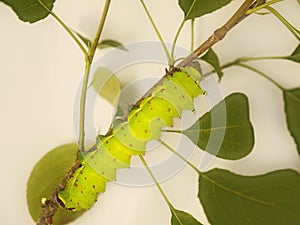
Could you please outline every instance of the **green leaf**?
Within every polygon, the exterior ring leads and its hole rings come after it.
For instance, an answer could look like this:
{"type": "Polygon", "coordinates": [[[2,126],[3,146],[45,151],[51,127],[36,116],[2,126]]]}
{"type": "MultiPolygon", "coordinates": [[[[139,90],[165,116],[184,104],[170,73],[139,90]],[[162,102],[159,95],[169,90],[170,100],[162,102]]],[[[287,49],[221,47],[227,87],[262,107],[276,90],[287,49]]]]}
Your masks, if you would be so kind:
{"type": "Polygon", "coordinates": [[[217,55],[211,47],[206,53],[206,54],[201,57],[201,59],[205,61],[211,65],[212,65],[217,74],[220,80],[222,78],[223,74],[220,64],[220,63],[219,59],[217,55]]]}
{"type": "MultiPolygon", "coordinates": [[[[38,221],[37,220],[41,211],[41,199],[45,197],[49,197],[54,191],[57,186],[65,176],[75,161],[78,149],[76,144],[68,144],[56,148],[47,153],[35,166],[32,171],[28,180],[27,187],[27,202],[30,214],[34,221],[38,221]]],[[[54,221],[54,225],[60,225],[68,223],[74,220],[83,214],[83,212],[76,212],[76,213],[68,211],[60,207],[53,219],[54,221]]]]}
{"type": "Polygon", "coordinates": [[[299,5],[300,5],[300,0],[297,0],[299,5]]]}
{"type": "Polygon", "coordinates": [[[178,210],[173,208],[174,209],[171,209],[172,216],[171,220],[171,224],[174,225],[201,225],[203,224],[198,221],[191,215],[183,211],[178,210]]]}
{"type": "Polygon", "coordinates": [[[108,101],[113,105],[117,105],[118,101],[118,97],[121,89],[119,80],[117,78],[111,71],[106,68],[102,67],[99,67],[96,72],[95,71],[93,82],[92,80],[92,85],[94,89],[97,93],[108,101]]]}
{"type": "Polygon", "coordinates": [[[300,44],[299,44],[292,54],[290,55],[292,56],[288,56],[286,59],[292,60],[292,61],[300,63],[300,44]]]}
{"type": "Polygon", "coordinates": [[[184,0],[179,0],[179,5],[185,14],[185,20],[193,19],[215,11],[223,7],[231,2],[231,0],[184,0]]]}
{"type": "Polygon", "coordinates": [[[255,14],[258,15],[264,16],[267,15],[272,14],[269,12],[257,12],[256,10],[255,14]]]}
{"type": "MultiPolygon", "coordinates": [[[[0,0],[12,8],[14,12],[18,15],[19,19],[25,22],[28,22],[33,23],[42,19],[43,19],[49,15],[49,12],[41,6],[37,0],[0,0]]],[[[50,10],[52,10],[55,0],[41,0],[47,7],[50,10]]]]}
{"type": "Polygon", "coordinates": [[[296,143],[299,155],[300,155],[300,87],[295,89],[290,90],[286,90],[282,93],[284,93],[284,95],[285,110],[288,127],[288,128],[296,143]]]}
{"type": "MultiPolygon", "coordinates": [[[[121,42],[111,39],[105,39],[98,43],[97,48],[99,49],[103,49],[112,47],[113,48],[118,48],[127,51],[127,50],[121,42]]],[[[87,47],[90,47],[92,43],[93,42],[89,39],[85,37],[79,33],[75,31],[74,31],[80,39],[84,42],[87,47]]]]}
{"type": "Polygon", "coordinates": [[[75,31],[72,31],[77,34],[77,35],[84,43],[87,47],[90,47],[92,43],[91,40],[90,40],[79,33],[75,31]]]}
{"type": "Polygon", "coordinates": [[[285,170],[275,171],[264,175],[254,176],[241,176],[225,170],[219,169],[213,169],[211,171],[201,174],[199,178],[199,189],[198,196],[202,204],[207,217],[211,224],[218,225],[299,225],[300,217],[300,175],[295,171],[289,169],[285,170]]]}
{"type": "Polygon", "coordinates": [[[105,39],[103,40],[99,43],[98,42],[97,48],[101,49],[110,48],[108,47],[118,48],[122,50],[128,51],[127,50],[121,42],[111,39],[105,39]]]}
{"type": "Polygon", "coordinates": [[[221,142],[221,147],[217,155],[217,157],[234,160],[242,158],[250,153],[254,145],[254,134],[252,125],[249,118],[249,107],[247,97],[241,93],[235,93],[230,95],[217,105],[209,112],[205,114],[190,128],[182,132],[188,137],[197,145],[202,149],[216,155],[215,153],[216,149],[206,149],[209,139],[212,138],[215,143],[221,142]],[[216,123],[213,128],[211,124],[212,121],[212,114],[216,123]],[[222,121],[222,116],[226,121],[226,126],[224,126],[224,121],[222,121]],[[224,102],[226,106],[226,118],[224,108],[224,102]],[[194,138],[199,132],[199,138],[194,138]]]}

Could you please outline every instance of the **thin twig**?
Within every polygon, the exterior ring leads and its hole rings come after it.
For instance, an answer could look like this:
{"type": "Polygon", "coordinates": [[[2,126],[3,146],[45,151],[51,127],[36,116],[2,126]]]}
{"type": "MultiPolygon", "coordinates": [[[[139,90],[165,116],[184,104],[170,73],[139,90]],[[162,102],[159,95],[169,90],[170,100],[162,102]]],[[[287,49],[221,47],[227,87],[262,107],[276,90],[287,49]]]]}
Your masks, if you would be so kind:
{"type": "MultiPolygon", "coordinates": [[[[82,91],[80,107],[80,132],[79,147],[78,152],[84,151],[84,126],[85,112],[86,92],[87,88],[90,69],[95,53],[105,22],[111,0],[106,0],[103,12],[99,24],[98,29],[91,47],[86,58],[86,64],[82,91]]],[[[68,182],[73,176],[75,172],[80,166],[80,160],[76,159],[75,163],[64,178],[57,187],[52,195],[44,201],[42,203],[42,210],[40,214],[39,218],[36,225],[51,225],[53,222],[53,216],[55,215],[60,204],[57,195],[59,191],[64,190],[68,182]]]]}
{"type": "Polygon", "coordinates": [[[274,80],[267,75],[261,71],[249,65],[241,63],[238,63],[234,65],[239,66],[245,68],[254,72],[262,76],[268,80],[276,86],[283,91],[285,90],[283,86],[282,86],[274,80]]]}
{"type": "Polygon", "coordinates": [[[300,31],[286,20],[278,11],[273,8],[269,6],[266,6],[268,7],[264,7],[269,11],[281,21],[286,27],[294,36],[300,43],[300,31]]]}
{"type": "Polygon", "coordinates": [[[158,86],[163,80],[166,75],[174,73],[176,69],[190,65],[195,59],[216,43],[224,38],[227,33],[237,24],[242,21],[242,20],[248,16],[246,14],[248,10],[258,6],[265,3],[266,0],[256,0],[258,1],[250,0],[246,0],[242,5],[230,19],[220,28],[216,30],[212,36],[211,36],[200,46],[192,53],[181,62],[180,64],[176,65],[176,67],[171,65],[165,76],[162,77],[150,90],[146,92],[140,100],[135,103],[135,106],[139,105],[140,103],[143,99],[151,94],[154,88],[158,86]]]}
{"type": "Polygon", "coordinates": [[[147,7],[144,1],[142,0],[140,0],[145,11],[149,19],[151,24],[154,29],[156,34],[160,41],[160,43],[161,43],[165,53],[168,60],[169,65],[170,64],[172,63],[172,59],[167,47],[157,27],[147,7]]]}
{"type": "Polygon", "coordinates": [[[87,55],[87,51],[86,50],[79,40],[76,37],[72,31],[58,16],[44,4],[41,0],[37,0],[40,5],[50,14],[54,17],[57,21],[66,31],[76,43],[82,51],[85,54],[83,55],[87,55]]]}
{"type": "Polygon", "coordinates": [[[195,40],[194,42],[195,34],[194,27],[195,23],[195,19],[191,19],[191,48],[190,46],[191,53],[194,49],[194,44],[195,40]]]}
{"type": "Polygon", "coordinates": [[[104,7],[103,13],[101,17],[97,31],[91,47],[89,51],[88,55],[86,58],[86,64],[84,77],[83,82],[81,97],[80,104],[80,118],[79,139],[79,143],[78,143],[80,151],[84,152],[84,147],[85,127],[85,118],[86,98],[86,94],[88,86],[88,82],[90,70],[90,67],[92,63],[99,41],[104,25],[107,15],[111,0],[106,0],[104,7]]]}
{"type": "Polygon", "coordinates": [[[190,14],[194,8],[196,3],[196,1],[193,1],[192,5],[191,3],[191,6],[188,11],[181,23],[175,35],[175,37],[173,41],[172,48],[171,52],[172,64],[169,64],[173,66],[174,64],[175,59],[174,58],[174,54],[177,41],[182,30],[185,24],[188,19],[187,19],[190,15],[190,14]]]}
{"type": "Polygon", "coordinates": [[[168,198],[164,192],[161,186],[156,178],[154,174],[151,170],[146,161],[142,155],[139,155],[139,157],[143,164],[146,169],[157,187],[159,191],[170,208],[174,208],[170,202],[168,198]]]}
{"type": "Polygon", "coordinates": [[[41,206],[42,210],[40,214],[39,218],[36,224],[37,225],[51,225],[53,222],[53,218],[56,213],[59,206],[59,202],[57,197],[57,193],[62,190],[66,187],[67,183],[72,177],[75,172],[80,166],[81,165],[79,160],[77,159],[68,173],[56,188],[54,193],[47,199],[43,202],[41,206]]]}
{"type": "Polygon", "coordinates": [[[246,0],[230,19],[221,27],[214,32],[207,40],[192,53],[181,62],[178,66],[179,67],[183,67],[187,65],[201,55],[216,43],[223,39],[229,31],[249,15],[245,15],[249,9],[256,7],[261,4],[265,4],[265,0],[262,1],[246,0]]]}

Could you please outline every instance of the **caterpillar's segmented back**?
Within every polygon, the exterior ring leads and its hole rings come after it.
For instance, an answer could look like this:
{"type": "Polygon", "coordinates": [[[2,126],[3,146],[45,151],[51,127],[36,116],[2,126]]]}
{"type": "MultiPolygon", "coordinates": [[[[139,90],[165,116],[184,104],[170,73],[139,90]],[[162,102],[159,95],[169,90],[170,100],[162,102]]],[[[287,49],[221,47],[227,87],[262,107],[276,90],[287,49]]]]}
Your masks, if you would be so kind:
{"type": "Polygon", "coordinates": [[[116,169],[129,167],[131,156],[139,154],[143,154],[146,149],[146,143],[151,140],[159,140],[161,136],[161,128],[173,125],[173,118],[181,116],[182,110],[194,110],[194,98],[204,93],[199,84],[199,80],[201,79],[201,75],[197,70],[192,67],[186,67],[177,71],[170,75],[165,76],[160,84],[153,89],[152,94],[141,101],[138,107],[132,109],[128,116],[127,121],[123,122],[116,126],[110,134],[103,137],[98,137],[97,142],[97,150],[86,155],[81,160],[81,165],[76,171],[74,175],[68,182],[65,189],[58,193],[58,198],[64,207],[67,209],[75,211],[83,209],[89,209],[97,199],[98,194],[104,192],[106,187],[106,182],[111,181],[116,179],[116,169]]]}

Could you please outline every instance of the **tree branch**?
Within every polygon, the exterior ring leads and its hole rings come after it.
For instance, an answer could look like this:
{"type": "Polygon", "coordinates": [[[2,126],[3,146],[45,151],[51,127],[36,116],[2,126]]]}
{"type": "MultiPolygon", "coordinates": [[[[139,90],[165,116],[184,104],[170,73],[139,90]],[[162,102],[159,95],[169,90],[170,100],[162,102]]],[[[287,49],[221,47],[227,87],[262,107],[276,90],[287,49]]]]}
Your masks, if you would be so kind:
{"type": "Polygon", "coordinates": [[[77,159],[68,173],[56,188],[54,192],[48,199],[42,200],[42,204],[41,206],[42,210],[40,214],[39,218],[36,224],[37,225],[51,225],[53,222],[53,216],[55,215],[60,204],[58,201],[57,195],[59,191],[63,190],[66,186],[68,181],[72,178],[75,172],[80,166],[81,165],[79,160],[77,159]]]}
{"type": "Polygon", "coordinates": [[[179,64],[178,63],[177,67],[182,67],[186,66],[194,60],[215,44],[224,38],[229,31],[249,15],[246,14],[248,10],[258,6],[265,3],[267,1],[265,0],[256,0],[258,1],[250,0],[246,0],[241,6],[234,14],[223,26],[216,30],[214,32],[209,38],[192,53],[187,57],[179,64]]]}

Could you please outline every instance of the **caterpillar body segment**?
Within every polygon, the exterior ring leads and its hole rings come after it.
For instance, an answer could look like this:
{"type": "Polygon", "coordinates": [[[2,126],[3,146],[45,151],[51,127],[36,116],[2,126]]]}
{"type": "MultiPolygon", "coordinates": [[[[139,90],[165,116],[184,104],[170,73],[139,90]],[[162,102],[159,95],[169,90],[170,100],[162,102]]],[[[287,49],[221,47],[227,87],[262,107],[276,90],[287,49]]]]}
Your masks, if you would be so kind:
{"type": "Polygon", "coordinates": [[[104,141],[102,140],[98,137],[97,140],[97,149],[104,148],[105,148],[108,153],[114,158],[118,158],[118,161],[126,165],[130,164],[130,160],[131,156],[135,152],[129,149],[121,143],[118,139],[113,137],[114,136],[111,136],[104,141]]]}
{"type": "Polygon", "coordinates": [[[129,115],[130,127],[131,130],[135,130],[135,136],[140,139],[143,140],[156,139],[160,138],[161,134],[161,130],[159,128],[165,126],[165,123],[161,120],[157,118],[155,118],[150,120],[146,110],[144,107],[143,109],[138,111],[138,112],[129,115]]]}
{"type": "Polygon", "coordinates": [[[101,176],[92,168],[88,165],[83,165],[78,168],[72,178],[68,182],[66,188],[58,193],[58,197],[59,201],[63,206],[65,208],[72,211],[77,211],[83,209],[88,209],[96,202],[98,194],[105,192],[106,187],[106,183],[108,180],[101,176]]]}
{"type": "Polygon", "coordinates": [[[157,91],[153,93],[154,96],[162,98],[166,101],[167,101],[174,106],[177,110],[178,114],[180,114],[183,109],[187,110],[191,110],[194,109],[194,104],[193,99],[187,92],[180,84],[180,83],[175,81],[177,80],[173,77],[169,77],[166,79],[164,79],[161,85],[157,87],[157,91]]]}
{"type": "Polygon", "coordinates": [[[185,67],[180,70],[164,77],[161,83],[153,89],[152,94],[141,101],[137,107],[132,108],[126,120],[120,123],[107,135],[103,137],[97,136],[97,150],[92,152],[86,153],[84,157],[80,157],[81,165],[75,172],[73,176],[68,182],[64,190],[58,192],[57,196],[59,201],[64,208],[74,211],[91,208],[100,193],[104,192],[106,187],[106,182],[115,180],[117,169],[130,167],[131,156],[145,153],[147,142],[151,140],[159,140],[161,136],[162,128],[173,125],[173,119],[181,116],[183,110],[194,110],[194,98],[204,93],[199,84],[202,75],[193,67],[185,67]]]}

